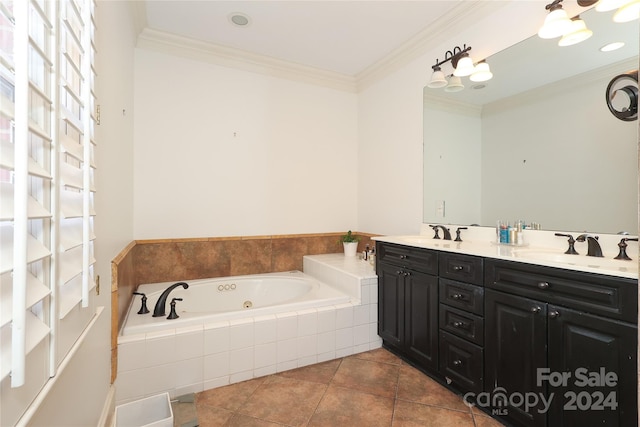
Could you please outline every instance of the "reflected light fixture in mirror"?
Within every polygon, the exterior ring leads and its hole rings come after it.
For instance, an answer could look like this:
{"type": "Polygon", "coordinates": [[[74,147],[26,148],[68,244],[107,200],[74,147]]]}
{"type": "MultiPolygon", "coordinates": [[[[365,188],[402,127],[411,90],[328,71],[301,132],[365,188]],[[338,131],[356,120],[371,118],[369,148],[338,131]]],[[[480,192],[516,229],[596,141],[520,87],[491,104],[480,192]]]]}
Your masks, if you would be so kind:
{"type": "Polygon", "coordinates": [[[494,76],[490,70],[489,64],[484,61],[481,61],[476,65],[474,73],[470,76],[470,80],[474,82],[482,82],[490,80],[494,76]]]}
{"type": "Polygon", "coordinates": [[[629,22],[638,19],[640,16],[640,0],[635,0],[621,6],[615,14],[614,13],[613,20],[614,22],[619,23],[629,22]]]}
{"type": "Polygon", "coordinates": [[[587,29],[585,22],[578,16],[571,19],[571,26],[568,32],[564,34],[558,43],[558,45],[562,47],[569,46],[579,43],[590,38],[593,34],[592,30],[587,29]]]}
{"type": "Polygon", "coordinates": [[[460,77],[453,75],[449,77],[449,81],[447,85],[444,90],[447,92],[456,92],[460,91],[464,89],[464,86],[462,82],[460,77]]]}

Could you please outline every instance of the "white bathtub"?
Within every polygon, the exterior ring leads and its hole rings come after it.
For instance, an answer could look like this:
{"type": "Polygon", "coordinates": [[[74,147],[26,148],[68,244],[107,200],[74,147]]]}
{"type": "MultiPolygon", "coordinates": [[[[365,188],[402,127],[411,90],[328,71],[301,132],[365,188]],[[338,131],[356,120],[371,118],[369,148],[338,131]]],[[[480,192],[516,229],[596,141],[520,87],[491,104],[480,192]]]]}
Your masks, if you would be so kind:
{"type": "Polygon", "coordinates": [[[122,336],[180,328],[193,325],[214,323],[222,321],[328,306],[350,302],[350,297],[334,288],[300,271],[260,274],[187,281],[189,288],[176,287],[166,299],[166,316],[170,314],[170,303],[172,298],[182,298],[182,301],[176,301],[176,311],[179,318],[169,320],[164,317],[152,317],[154,307],[161,293],[169,286],[177,282],[169,282],[140,285],[136,291],[146,294],[150,313],[139,315],[137,313],[141,306],[141,296],[135,294],[121,330],[122,336]]]}

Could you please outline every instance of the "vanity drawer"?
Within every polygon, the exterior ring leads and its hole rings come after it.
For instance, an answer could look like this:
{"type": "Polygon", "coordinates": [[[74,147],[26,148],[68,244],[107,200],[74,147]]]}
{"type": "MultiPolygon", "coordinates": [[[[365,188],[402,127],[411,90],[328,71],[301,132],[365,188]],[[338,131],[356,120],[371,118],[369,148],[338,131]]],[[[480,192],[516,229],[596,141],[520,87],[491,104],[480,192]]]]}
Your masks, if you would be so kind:
{"type": "Polygon", "coordinates": [[[442,277],[483,286],[483,258],[469,255],[446,253],[440,253],[439,264],[439,275],[442,277]]]}
{"type": "Polygon", "coordinates": [[[441,304],[440,303],[439,320],[441,329],[457,336],[463,338],[481,346],[484,344],[484,319],[479,316],[441,304]]]}
{"type": "Polygon", "coordinates": [[[484,293],[484,288],[479,286],[454,281],[453,280],[439,278],[439,301],[448,305],[480,315],[484,313],[484,305],[483,301],[484,293]]]}
{"type": "Polygon", "coordinates": [[[459,385],[462,390],[478,393],[483,390],[483,376],[484,356],[482,348],[466,341],[446,332],[440,331],[440,370],[447,380],[451,380],[455,384],[459,385]]]}
{"type": "Polygon", "coordinates": [[[438,252],[432,250],[392,244],[377,241],[376,245],[377,261],[389,263],[406,269],[410,269],[433,275],[437,275],[438,271],[438,252]]]}
{"type": "Polygon", "coordinates": [[[501,291],[567,307],[633,323],[637,322],[638,309],[637,280],[569,270],[501,260],[486,259],[485,280],[486,286],[501,291]]]}

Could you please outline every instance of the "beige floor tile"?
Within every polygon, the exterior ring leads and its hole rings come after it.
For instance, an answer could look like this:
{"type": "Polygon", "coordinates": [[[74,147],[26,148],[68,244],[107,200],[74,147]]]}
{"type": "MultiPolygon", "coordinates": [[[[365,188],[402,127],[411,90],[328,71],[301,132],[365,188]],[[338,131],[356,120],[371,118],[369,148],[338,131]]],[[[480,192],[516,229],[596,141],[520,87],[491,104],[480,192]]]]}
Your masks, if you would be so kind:
{"type": "Polygon", "coordinates": [[[387,427],[391,425],[394,402],[392,398],[383,397],[331,385],[320,402],[308,425],[314,427],[352,426],[387,427]]]}
{"type": "Polygon", "coordinates": [[[360,359],[352,358],[345,358],[338,369],[331,384],[381,396],[394,398],[396,394],[396,390],[398,381],[398,373],[400,366],[360,359]]]}
{"type": "Polygon", "coordinates": [[[289,426],[304,426],[311,417],[328,385],[276,376],[272,376],[267,379],[239,409],[239,413],[268,421],[285,424],[289,426]]]}
{"type": "Polygon", "coordinates": [[[446,427],[474,427],[473,415],[469,412],[462,412],[445,408],[398,400],[395,407],[393,422],[392,427],[407,426],[423,426],[446,427]]]}

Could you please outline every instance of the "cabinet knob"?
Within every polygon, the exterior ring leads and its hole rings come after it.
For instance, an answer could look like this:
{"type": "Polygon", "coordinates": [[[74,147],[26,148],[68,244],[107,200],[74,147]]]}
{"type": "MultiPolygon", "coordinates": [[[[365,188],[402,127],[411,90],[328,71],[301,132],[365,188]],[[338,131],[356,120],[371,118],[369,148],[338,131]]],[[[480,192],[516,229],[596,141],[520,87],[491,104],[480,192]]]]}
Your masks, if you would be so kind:
{"type": "Polygon", "coordinates": [[[554,318],[556,318],[560,316],[560,313],[559,312],[554,310],[554,311],[549,312],[549,317],[554,318]]]}
{"type": "Polygon", "coordinates": [[[541,289],[548,289],[549,287],[549,283],[547,282],[539,282],[537,285],[538,288],[541,289]]]}
{"type": "Polygon", "coordinates": [[[399,258],[404,260],[405,259],[409,258],[408,257],[407,255],[400,255],[399,258]]]}
{"type": "Polygon", "coordinates": [[[411,276],[411,272],[404,272],[403,274],[405,277],[410,276],[411,276]]]}
{"type": "Polygon", "coordinates": [[[542,312],[541,311],[541,307],[537,306],[535,306],[531,308],[531,312],[535,314],[542,312]]]}
{"type": "Polygon", "coordinates": [[[453,294],[452,293],[451,298],[457,300],[461,300],[463,299],[463,295],[461,294],[453,294]]]}
{"type": "Polygon", "coordinates": [[[395,272],[397,273],[395,274],[399,275],[403,274],[403,271],[401,270],[399,270],[395,272]]]}
{"type": "Polygon", "coordinates": [[[456,321],[454,321],[453,324],[454,327],[459,328],[463,327],[465,325],[464,322],[456,321]]]}
{"type": "Polygon", "coordinates": [[[462,266],[458,265],[454,265],[453,267],[452,265],[452,270],[457,272],[460,271],[461,271],[465,268],[462,266]]]}
{"type": "Polygon", "coordinates": [[[458,359],[456,360],[454,360],[453,363],[454,366],[460,366],[462,365],[462,361],[458,359]]]}

